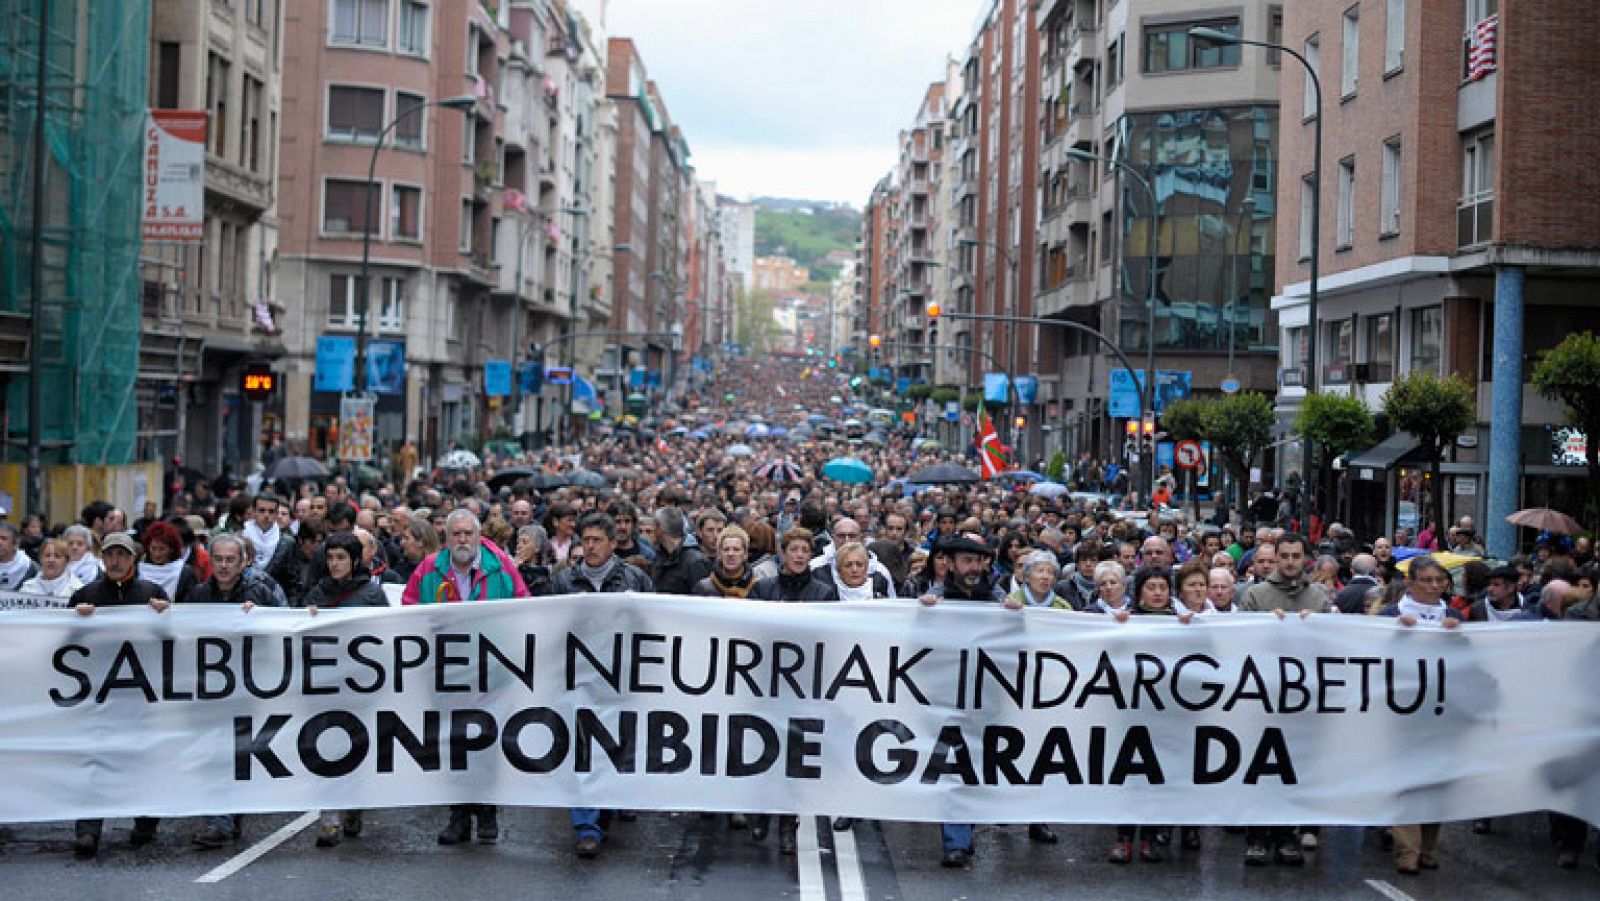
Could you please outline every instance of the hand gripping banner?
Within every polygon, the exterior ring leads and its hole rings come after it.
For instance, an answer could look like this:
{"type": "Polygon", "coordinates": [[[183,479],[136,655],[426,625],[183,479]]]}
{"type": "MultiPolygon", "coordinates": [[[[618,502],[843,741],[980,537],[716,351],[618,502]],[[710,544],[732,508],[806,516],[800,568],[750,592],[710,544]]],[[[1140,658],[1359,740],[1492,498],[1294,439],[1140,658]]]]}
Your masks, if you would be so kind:
{"type": "Polygon", "coordinates": [[[917,821],[1381,824],[1457,820],[1552,808],[1600,822],[1600,693],[1600,630],[1564,622],[1405,629],[1392,619],[1326,616],[1280,621],[1269,615],[1206,616],[1186,625],[1153,616],[1121,624],[1101,616],[950,603],[927,609],[913,602],[798,605],[640,595],[592,595],[444,606],[322,612],[187,606],[102,610],[87,619],[59,609],[0,612],[0,822],[486,802],[506,805],[795,812],[917,821]]]}

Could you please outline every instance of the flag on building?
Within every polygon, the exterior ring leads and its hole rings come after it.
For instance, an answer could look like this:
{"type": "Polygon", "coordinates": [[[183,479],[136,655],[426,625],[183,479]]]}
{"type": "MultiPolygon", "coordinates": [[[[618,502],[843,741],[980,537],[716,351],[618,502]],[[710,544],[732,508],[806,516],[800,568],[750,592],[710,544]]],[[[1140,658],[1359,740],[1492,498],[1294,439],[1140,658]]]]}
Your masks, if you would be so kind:
{"type": "Polygon", "coordinates": [[[527,196],[521,191],[511,188],[506,188],[503,192],[503,208],[525,213],[528,211],[527,196]]]}
{"type": "Polygon", "coordinates": [[[1468,55],[1466,80],[1470,82],[1482,79],[1497,69],[1497,36],[1498,16],[1489,16],[1476,24],[1472,29],[1468,55]]]}
{"type": "Polygon", "coordinates": [[[991,418],[987,416],[986,411],[980,402],[978,414],[977,446],[980,458],[980,471],[982,479],[990,479],[1010,469],[1010,463],[1003,449],[991,418]]]}

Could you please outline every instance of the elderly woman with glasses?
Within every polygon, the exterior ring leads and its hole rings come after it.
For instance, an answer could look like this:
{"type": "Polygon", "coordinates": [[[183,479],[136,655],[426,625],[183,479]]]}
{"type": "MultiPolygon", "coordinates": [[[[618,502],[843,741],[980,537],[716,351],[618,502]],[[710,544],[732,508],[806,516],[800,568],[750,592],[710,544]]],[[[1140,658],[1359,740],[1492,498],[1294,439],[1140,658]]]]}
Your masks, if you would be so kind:
{"type": "Polygon", "coordinates": [[[1022,558],[1016,569],[1016,587],[1006,598],[1004,603],[1007,608],[1017,610],[1030,608],[1039,609],[1074,610],[1074,606],[1068,598],[1056,593],[1055,588],[1060,571],[1059,564],[1054,554],[1044,550],[1033,550],[1022,558]]]}

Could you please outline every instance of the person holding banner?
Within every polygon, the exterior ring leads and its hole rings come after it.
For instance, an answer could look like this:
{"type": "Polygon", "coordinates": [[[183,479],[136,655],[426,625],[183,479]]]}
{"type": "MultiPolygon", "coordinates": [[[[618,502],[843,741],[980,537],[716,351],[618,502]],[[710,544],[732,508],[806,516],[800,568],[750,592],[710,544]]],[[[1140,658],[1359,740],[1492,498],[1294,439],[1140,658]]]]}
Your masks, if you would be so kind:
{"type": "Polygon", "coordinates": [[[1129,615],[1129,598],[1127,592],[1127,571],[1118,561],[1106,560],[1097,564],[1094,570],[1094,579],[1097,596],[1085,612],[1095,612],[1111,615],[1120,622],[1125,622],[1129,615]]]}
{"type": "MultiPolygon", "coordinates": [[[[136,563],[139,552],[138,545],[124,533],[111,533],[104,539],[102,553],[105,572],[101,578],[72,594],[71,603],[80,615],[91,616],[99,607],[147,605],[158,614],[166,611],[171,602],[160,585],[139,578],[136,563]]],[[[103,827],[102,819],[82,819],[75,823],[74,855],[80,859],[94,858],[98,853],[103,827]]],[[[160,820],[153,817],[138,817],[130,834],[130,844],[135,847],[142,847],[154,841],[160,820]]]]}
{"type": "MultiPolygon", "coordinates": [[[[1410,628],[1422,623],[1437,625],[1446,629],[1457,628],[1459,621],[1445,599],[1453,583],[1448,572],[1433,556],[1422,556],[1411,559],[1409,591],[1399,601],[1380,610],[1379,616],[1396,617],[1401,625],[1410,628]]],[[[1403,875],[1416,875],[1423,869],[1433,870],[1439,868],[1436,852],[1441,823],[1397,825],[1392,827],[1396,872],[1403,875]]]]}
{"type": "Polygon", "coordinates": [[[719,534],[715,549],[715,560],[711,573],[694,585],[693,594],[697,596],[746,599],[756,582],[748,563],[748,547],[749,537],[743,528],[736,525],[724,527],[719,534]]]}
{"type": "MultiPolygon", "coordinates": [[[[355,532],[343,531],[329,535],[324,545],[327,574],[306,593],[302,604],[313,617],[323,608],[334,609],[387,606],[387,599],[380,585],[374,581],[365,561],[363,543],[355,532]]],[[[363,828],[363,816],[360,810],[323,810],[316,842],[318,848],[336,847],[343,837],[359,837],[363,828]]],[[[480,819],[480,835],[484,827],[480,819]]]]}
{"type": "Polygon", "coordinates": [[[41,545],[39,551],[40,573],[21,585],[20,591],[24,593],[70,598],[83,584],[69,567],[69,552],[66,543],[57,539],[46,539],[41,545]]]}
{"type": "MultiPolygon", "coordinates": [[[[813,554],[813,532],[805,527],[795,526],[783,535],[780,550],[782,565],[778,575],[757,582],[749,594],[750,599],[777,602],[800,603],[837,601],[838,597],[829,585],[815,579],[810,565],[813,554]]],[[[782,855],[795,855],[797,848],[798,816],[782,815],[779,821],[779,850],[782,855]]],[[[770,814],[758,813],[749,818],[751,837],[756,842],[764,841],[770,829],[770,814]]]]}
{"type": "MultiPolygon", "coordinates": [[[[570,563],[556,573],[552,590],[555,595],[591,593],[652,592],[654,587],[649,575],[615,556],[617,533],[615,522],[606,514],[588,514],[577,526],[578,549],[570,555],[570,563]]],[[[579,858],[590,859],[598,856],[612,813],[594,808],[571,808],[570,820],[576,835],[575,852],[579,858]]],[[[457,827],[457,820],[453,817],[448,832],[457,827]]],[[[440,840],[444,844],[445,835],[441,833],[440,840]]],[[[480,839],[482,835],[482,823],[480,819],[480,839]]]]}

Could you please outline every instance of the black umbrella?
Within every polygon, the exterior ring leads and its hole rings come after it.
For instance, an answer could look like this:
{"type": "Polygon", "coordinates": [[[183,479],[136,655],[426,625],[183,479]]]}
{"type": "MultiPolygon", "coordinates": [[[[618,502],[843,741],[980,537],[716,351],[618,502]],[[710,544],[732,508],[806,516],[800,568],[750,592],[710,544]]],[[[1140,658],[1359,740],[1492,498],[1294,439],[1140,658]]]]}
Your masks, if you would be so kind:
{"type": "Polygon", "coordinates": [[[517,482],[524,479],[530,479],[536,475],[537,471],[528,467],[513,467],[498,472],[488,480],[488,485],[491,490],[497,492],[504,487],[512,486],[517,482]]]}
{"type": "Polygon", "coordinates": [[[564,487],[570,484],[564,475],[542,472],[538,472],[530,477],[528,481],[531,487],[537,490],[545,490],[564,487]]]}
{"type": "Polygon", "coordinates": [[[906,482],[931,485],[946,484],[971,484],[979,481],[979,475],[957,464],[942,463],[920,469],[906,477],[906,482]]]}
{"type": "Polygon", "coordinates": [[[567,484],[578,487],[587,488],[604,488],[610,486],[610,479],[599,473],[588,470],[574,470],[566,473],[567,484]]]}
{"type": "Polygon", "coordinates": [[[319,461],[313,458],[301,456],[287,456],[276,461],[266,471],[263,477],[268,481],[286,480],[290,481],[327,478],[329,473],[325,466],[319,461]]]}

